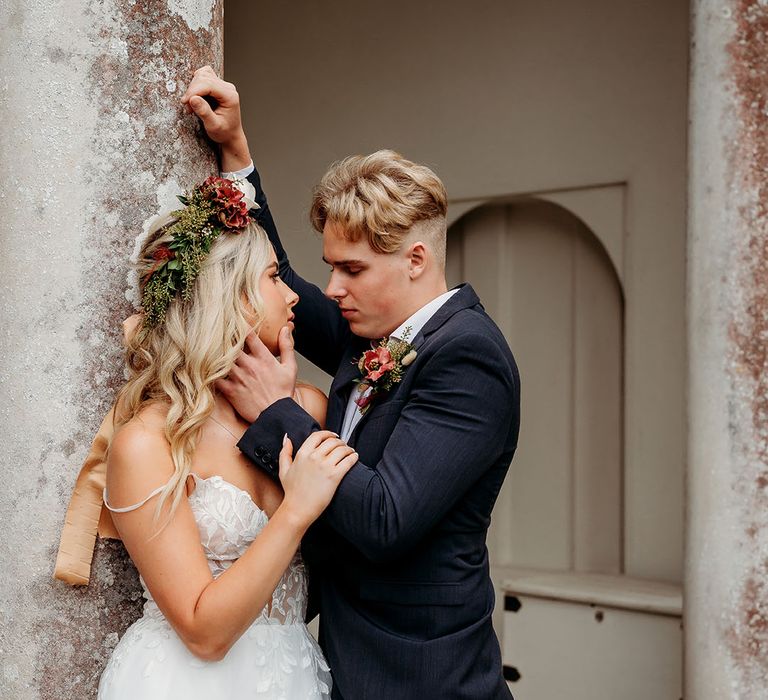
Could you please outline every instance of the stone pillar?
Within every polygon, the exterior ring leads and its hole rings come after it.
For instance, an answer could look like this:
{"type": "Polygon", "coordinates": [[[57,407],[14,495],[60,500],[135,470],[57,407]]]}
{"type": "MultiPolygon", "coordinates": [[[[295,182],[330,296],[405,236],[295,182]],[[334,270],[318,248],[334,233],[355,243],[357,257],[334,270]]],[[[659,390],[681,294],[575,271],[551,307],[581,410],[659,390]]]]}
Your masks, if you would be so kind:
{"type": "Polygon", "coordinates": [[[768,698],[768,0],[694,0],[691,96],[689,266],[688,297],[690,374],[688,512],[686,591],[686,696],[689,700],[768,698]]]}
{"type": "Polygon", "coordinates": [[[70,0],[64,2],[8,0],[0,5],[0,171],[3,180],[0,192],[0,309],[0,423],[2,430],[0,505],[0,697],[14,700],[92,698],[105,661],[122,630],[138,615],[140,604],[135,575],[119,544],[99,545],[90,586],[76,590],[51,579],[64,514],[77,471],[122,379],[121,322],[132,309],[125,296],[127,261],[144,220],[172,200],[177,192],[215,171],[215,158],[199,135],[195,118],[182,113],[178,101],[194,68],[207,63],[221,70],[223,0],[70,0]]]}

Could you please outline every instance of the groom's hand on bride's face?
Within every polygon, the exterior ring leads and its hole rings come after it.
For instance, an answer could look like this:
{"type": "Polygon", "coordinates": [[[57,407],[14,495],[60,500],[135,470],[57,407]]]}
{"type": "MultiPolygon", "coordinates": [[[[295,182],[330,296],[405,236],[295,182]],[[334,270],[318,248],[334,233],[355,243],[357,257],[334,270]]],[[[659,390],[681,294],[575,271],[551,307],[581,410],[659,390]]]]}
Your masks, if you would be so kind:
{"type": "Polygon", "coordinates": [[[246,340],[247,352],[241,352],[227,378],[216,382],[216,387],[227,399],[241,416],[249,422],[254,422],[262,411],[280,399],[293,397],[295,389],[297,366],[290,329],[286,325],[279,334],[279,343],[280,355],[279,359],[273,356],[255,332],[251,333],[246,340]]]}
{"type": "Polygon", "coordinates": [[[220,78],[210,66],[204,66],[196,71],[181,101],[188,111],[195,114],[199,117],[208,136],[221,146],[222,171],[234,171],[248,166],[251,161],[246,138],[242,126],[239,95],[234,84],[227,82],[220,78]]]}

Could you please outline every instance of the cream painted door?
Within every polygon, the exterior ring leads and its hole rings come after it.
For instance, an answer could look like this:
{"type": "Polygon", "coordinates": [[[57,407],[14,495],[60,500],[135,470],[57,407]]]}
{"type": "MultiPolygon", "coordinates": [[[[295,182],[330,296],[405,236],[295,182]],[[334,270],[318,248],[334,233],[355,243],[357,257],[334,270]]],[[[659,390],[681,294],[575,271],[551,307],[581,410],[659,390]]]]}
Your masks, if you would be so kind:
{"type": "Polygon", "coordinates": [[[473,285],[484,305],[504,333],[519,365],[522,385],[522,414],[519,446],[493,514],[489,548],[497,585],[505,567],[527,567],[558,571],[622,573],[622,293],[611,262],[596,238],[575,216],[555,205],[535,199],[510,204],[482,206],[461,218],[449,230],[447,271],[450,285],[465,280],[473,285]]]}

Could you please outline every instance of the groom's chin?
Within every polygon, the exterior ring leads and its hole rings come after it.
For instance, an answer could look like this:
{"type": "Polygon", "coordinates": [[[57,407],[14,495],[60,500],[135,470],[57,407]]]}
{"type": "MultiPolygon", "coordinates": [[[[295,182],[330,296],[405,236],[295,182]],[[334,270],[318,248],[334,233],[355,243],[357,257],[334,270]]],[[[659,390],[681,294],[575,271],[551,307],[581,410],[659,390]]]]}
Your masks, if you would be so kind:
{"type": "Polygon", "coordinates": [[[370,329],[366,329],[358,324],[354,324],[350,323],[350,329],[353,334],[358,337],[367,339],[372,340],[378,340],[381,336],[372,333],[370,329]]]}

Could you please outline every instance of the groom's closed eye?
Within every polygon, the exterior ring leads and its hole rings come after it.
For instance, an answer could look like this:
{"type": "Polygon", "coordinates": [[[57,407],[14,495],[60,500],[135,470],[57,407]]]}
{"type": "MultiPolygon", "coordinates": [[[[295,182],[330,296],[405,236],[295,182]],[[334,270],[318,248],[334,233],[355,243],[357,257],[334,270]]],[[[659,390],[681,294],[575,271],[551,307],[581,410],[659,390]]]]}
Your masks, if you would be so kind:
{"type": "Polygon", "coordinates": [[[333,263],[324,258],[323,259],[329,266],[332,272],[337,268],[342,272],[351,276],[354,276],[367,269],[367,265],[363,264],[362,261],[340,261],[333,263]]]}

